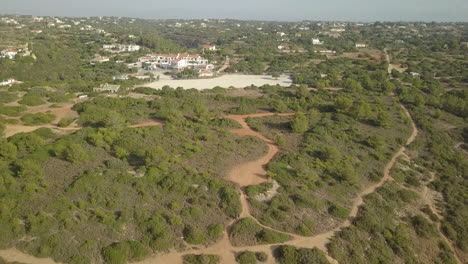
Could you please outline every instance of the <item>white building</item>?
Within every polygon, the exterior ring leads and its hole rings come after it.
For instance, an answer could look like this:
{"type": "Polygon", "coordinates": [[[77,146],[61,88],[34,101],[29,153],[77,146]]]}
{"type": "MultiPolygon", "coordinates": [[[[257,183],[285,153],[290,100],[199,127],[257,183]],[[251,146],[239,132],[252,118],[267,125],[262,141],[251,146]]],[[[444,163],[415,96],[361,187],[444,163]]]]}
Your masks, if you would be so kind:
{"type": "Polygon", "coordinates": [[[131,52],[138,51],[142,48],[138,45],[131,45],[113,44],[104,44],[103,47],[104,50],[106,50],[120,52],[131,52]]]}
{"type": "Polygon", "coordinates": [[[322,45],[325,43],[319,40],[320,39],[313,38],[312,40],[312,44],[315,45],[322,45]]]}
{"type": "Polygon", "coordinates": [[[120,85],[110,85],[106,83],[104,84],[102,84],[98,87],[93,88],[93,91],[96,92],[106,92],[117,93],[120,88],[120,85]]]}
{"type": "Polygon", "coordinates": [[[214,76],[214,72],[211,70],[201,70],[197,73],[199,73],[199,77],[212,77],[214,76]]]}
{"type": "Polygon", "coordinates": [[[115,75],[117,76],[113,76],[113,80],[129,80],[129,75],[115,75]]]}
{"type": "Polygon", "coordinates": [[[207,60],[202,57],[198,55],[183,54],[177,53],[179,54],[149,54],[144,57],[141,57],[137,60],[142,63],[148,63],[165,68],[169,68],[180,69],[188,67],[195,67],[199,65],[203,65],[208,64],[208,60],[207,60]]]}
{"type": "Polygon", "coordinates": [[[31,33],[39,34],[43,32],[42,30],[31,30],[31,33]]]}
{"type": "Polygon", "coordinates": [[[347,30],[344,28],[333,28],[329,30],[332,32],[344,32],[347,30]]]}
{"type": "Polygon", "coordinates": [[[138,45],[129,45],[125,47],[126,51],[132,52],[133,51],[138,51],[142,48],[138,45]]]}
{"type": "Polygon", "coordinates": [[[216,51],[216,46],[214,45],[204,45],[203,48],[203,50],[216,51]]]}
{"type": "Polygon", "coordinates": [[[9,49],[5,50],[4,50],[0,52],[0,56],[6,58],[8,58],[12,60],[16,58],[14,57],[19,53],[15,50],[9,49]]]}
{"type": "Polygon", "coordinates": [[[357,48],[365,48],[368,46],[364,43],[356,43],[355,46],[357,48]]]}
{"type": "Polygon", "coordinates": [[[8,86],[6,85],[10,86],[15,84],[19,84],[23,82],[21,82],[16,80],[16,79],[11,78],[9,79],[8,79],[5,81],[0,82],[0,86],[8,86]]]}
{"type": "Polygon", "coordinates": [[[286,44],[281,44],[283,45],[279,45],[277,48],[280,50],[290,50],[290,46],[286,44]]]}

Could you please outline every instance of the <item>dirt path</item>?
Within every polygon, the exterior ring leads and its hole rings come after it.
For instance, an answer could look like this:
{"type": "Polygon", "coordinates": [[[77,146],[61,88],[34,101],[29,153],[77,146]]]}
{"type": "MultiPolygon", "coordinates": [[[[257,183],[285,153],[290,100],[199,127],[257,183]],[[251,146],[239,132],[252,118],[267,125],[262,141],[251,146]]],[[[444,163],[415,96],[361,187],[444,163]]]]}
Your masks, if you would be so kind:
{"type": "Polygon", "coordinates": [[[437,208],[435,205],[433,196],[431,194],[432,190],[427,186],[430,184],[434,181],[436,177],[434,172],[430,172],[431,177],[428,182],[424,185],[423,189],[420,193],[423,200],[434,214],[437,218],[437,221],[434,221],[441,236],[441,237],[444,241],[449,247],[453,253],[456,260],[461,264],[466,262],[464,261],[466,260],[462,261],[461,260],[457,253],[453,244],[445,235],[442,231],[441,222],[444,218],[441,213],[437,208]]]}
{"type": "Polygon", "coordinates": [[[226,59],[224,64],[223,65],[217,72],[218,73],[224,72],[230,65],[230,57],[228,56],[226,56],[226,59]]]}
{"type": "Polygon", "coordinates": [[[12,249],[0,250],[0,257],[4,259],[9,262],[16,262],[28,264],[59,264],[61,263],[56,262],[50,258],[39,258],[25,254],[22,252],[14,248],[10,248],[12,249]]]}
{"type": "MultiPolygon", "coordinates": [[[[14,125],[7,125],[5,132],[5,137],[9,137],[19,133],[26,133],[34,131],[40,128],[49,128],[56,132],[65,134],[72,133],[83,128],[76,125],[72,125],[68,127],[59,127],[53,124],[49,124],[34,126],[28,126],[16,124],[14,125]]],[[[151,120],[149,121],[144,121],[140,123],[128,126],[128,127],[132,128],[147,127],[162,125],[165,124],[160,121],[151,120]]]]}
{"type": "MultiPolygon", "coordinates": [[[[188,254],[211,254],[220,255],[222,264],[236,264],[234,253],[246,250],[255,251],[261,251],[267,253],[268,257],[268,263],[275,263],[271,250],[272,246],[285,245],[290,245],[305,248],[312,248],[317,247],[325,253],[328,260],[332,263],[339,263],[327,254],[327,245],[336,232],[351,225],[351,219],[357,216],[359,207],[364,203],[363,197],[373,192],[378,188],[391,179],[389,172],[396,162],[398,157],[402,156],[406,148],[402,146],[399,151],[395,153],[384,169],[384,176],[379,182],[364,189],[353,202],[349,219],[345,221],[339,226],[329,231],[310,237],[305,237],[293,234],[289,234],[294,238],[291,240],[280,244],[239,247],[235,247],[231,245],[227,232],[225,231],[222,239],[213,245],[202,249],[194,249],[181,252],[171,252],[166,254],[154,256],[137,263],[141,264],[160,263],[171,263],[175,264],[182,263],[182,256],[188,254]]],[[[257,132],[252,130],[246,123],[246,118],[251,117],[262,117],[275,115],[271,113],[261,113],[263,114],[241,115],[232,115],[226,116],[240,123],[243,128],[232,131],[238,135],[248,135],[255,136],[263,140],[268,146],[268,151],[266,155],[255,161],[245,163],[233,168],[228,175],[228,179],[238,184],[242,187],[252,184],[258,184],[266,181],[266,172],[264,167],[273,157],[278,151],[278,147],[269,139],[257,132]]],[[[241,217],[251,217],[261,226],[278,232],[285,233],[263,225],[256,219],[251,216],[249,204],[244,193],[241,192],[240,197],[242,208],[241,217]]],[[[418,130],[405,106],[400,105],[410,120],[413,130],[405,145],[411,144],[417,135],[418,130]]],[[[25,261],[28,255],[23,254],[25,258],[20,260],[21,262],[34,264],[38,262],[25,261]]],[[[9,256],[4,254],[0,250],[0,256],[10,261],[9,256]]],[[[233,221],[227,225],[233,225],[233,221]]],[[[291,114],[281,114],[284,115],[293,115],[291,114]]]]}
{"type": "Polygon", "coordinates": [[[403,72],[407,70],[408,69],[400,66],[401,65],[392,64],[390,58],[389,54],[387,49],[384,49],[385,59],[389,64],[388,68],[388,72],[390,75],[393,69],[394,69],[400,72],[403,72]]]}

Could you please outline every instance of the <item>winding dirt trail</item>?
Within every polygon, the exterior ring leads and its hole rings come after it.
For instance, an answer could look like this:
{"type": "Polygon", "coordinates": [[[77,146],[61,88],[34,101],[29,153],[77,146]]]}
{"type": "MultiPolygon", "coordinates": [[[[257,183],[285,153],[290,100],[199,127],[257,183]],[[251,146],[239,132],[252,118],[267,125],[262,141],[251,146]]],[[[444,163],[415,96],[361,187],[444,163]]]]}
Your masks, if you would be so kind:
{"type": "Polygon", "coordinates": [[[433,221],[436,225],[441,237],[444,241],[449,247],[453,254],[456,260],[459,264],[466,263],[466,259],[462,261],[458,253],[453,245],[453,242],[450,241],[442,231],[441,222],[444,218],[441,213],[437,208],[435,205],[433,196],[431,194],[432,190],[427,186],[430,184],[436,179],[435,174],[434,172],[430,172],[431,177],[428,182],[424,185],[423,190],[420,192],[422,200],[426,203],[430,210],[434,213],[437,218],[437,221],[433,221]]]}
{"type": "MultiPolygon", "coordinates": [[[[250,213],[250,207],[247,198],[242,190],[240,197],[242,208],[241,217],[250,217],[263,227],[282,233],[289,234],[293,239],[284,243],[276,244],[236,247],[232,245],[229,239],[228,233],[225,231],[222,239],[216,243],[208,247],[200,249],[195,248],[180,252],[173,251],[166,254],[154,256],[137,263],[140,264],[155,264],[162,263],[181,264],[183,255],[190,254],[213,254],[221,257],[221,263],[226,264],[236,264],[234,253],[246,250],[253,251],[261,251],[267,253],[268,257],[267,263],[275,263],[272,253],[272,247],[282,245],[288,245],[305,248],[312,248],[316,247],[324,252],[328,260],[332,263],[339,263],[329,256],[327,250],[327,245],[336,232],[351,225],[352,218],[356,217],[360,206],[364,203],[363,197],[373,192],[378,188],[391,179],[390,175],[390,171],[400,156],[403,155],[406,148],[403,146],[395,153],[387,164],[384,169],[384,176],[379,182],[370,186],[363,190],[353,202],[349,219],[345,221],[339,226],[326,232],[310,237],[305,237],[294,234],[286,233],[263,225],[255,218],[250,213]]],[[[264,167],[274,156],[278,151],[278,147],[269,139],[249,127],[246,121],[247,117],[262,117],[276,115],[272,113],[261,113],[263,114],[241,115],[231,115],[226,117],[237,121],[243,127],[232,132],[238,135],[249,135],[257,137],[264,141],[268,146],[268,150],[266,155],[257,160],[245,163],[235,167],[229,172],[228,179],[233,182],[237,183],[241,188],[253,184],[258,184],[267,181],[266,171],[264,167]]],[[[409,119],[413,130],[406,143],[407,146],[412,143],[418,134],[418,130],[411,117],[407,109],[402,105],[400,105],[409,119]]],[[[24,258],[16,256],[15,260],[21,262],[34,264],[39,262],[30,261],[27,255],[19,252],[20,256],[24,254],[24,258]]],[[[4,251],[0,251],[0,256],[8,261],[12,260],[9,250],[4,251]]],[[[235,222],[233,221],[227,225],[230,226],[235,222]]],[[[51,264],[55,262],[43,263],[46,264],[51,264]]],[[[293,115],[290,113],[281,115],[293,115]]]]}

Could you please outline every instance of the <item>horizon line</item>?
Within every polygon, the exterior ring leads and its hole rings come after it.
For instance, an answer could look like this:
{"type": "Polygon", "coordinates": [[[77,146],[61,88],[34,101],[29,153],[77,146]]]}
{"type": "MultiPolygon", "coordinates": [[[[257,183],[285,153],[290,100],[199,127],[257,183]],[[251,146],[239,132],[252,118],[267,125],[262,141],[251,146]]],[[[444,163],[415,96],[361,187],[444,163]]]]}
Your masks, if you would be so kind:
{"type": "Polygon", "coordinates": [[[58,15],[45,15],[23,14],[6,14],[0,13],[0,16],[23,16],[46,17],[76,18],[127,18],[131,19],[152,20],[178,20],[182,21],[201,20],[228,20],[243,21],[266,22],[296,23],[301,22],[328,22],[351,23],[416,23],[436,23],[441,24],[446,23],[453,24],[468,23],[468,20],[464,21],[457,21],[417,20],[316,20],[308,19],[286,20],[262,19],[251,19],[229,18],[215,18],[211,17],[197,18],[151,18],[142,16],[142,17],[123,16],[111,15],[104,15],[82,16],[58,15]]]}

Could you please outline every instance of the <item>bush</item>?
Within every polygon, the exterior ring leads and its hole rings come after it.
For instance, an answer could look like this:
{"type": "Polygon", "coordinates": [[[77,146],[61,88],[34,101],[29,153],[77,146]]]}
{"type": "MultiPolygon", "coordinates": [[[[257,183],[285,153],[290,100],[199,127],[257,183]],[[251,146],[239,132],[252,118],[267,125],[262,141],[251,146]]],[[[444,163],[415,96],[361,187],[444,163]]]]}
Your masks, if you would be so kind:
{"type": "Polygon", "coordinates": [[[65,118],[64,118],[60,120],[58,124],[59,127],[68,127],[73,121],[73,120],[65,118]]]}
{"type": "Polygon", "coordinates": [[[0,114],[8,116],[13,117],[19,116],[22,112],[26,111],[28,109],[24,106],[0,106],[0,114]]]}
{"type": "Polygon", "coordinates": [[[309,127],[308,119],[303,113],[299,112],[297,112],[294,116],[291,122],[291,126],[292,130],[296,133],[303,133],[307,131],[309,127]]]}
{"type": "Polygon", "coordinates": [[[266,262],[268,259],[268,255],[266,253],[262,252],[256,252],[255,254],[258,261],[262,262],[266,262]]]}
{"type": "Polygon", "coordinates": [[[204,254],[200,255],[196,255],[193,254],[189,255],[184,255],[183,258],[183,263],[186,264],[217,264],[221,261],[220,260],[219,256],[215,255],[206,255],[204,254]]]}
{"type": "Polygon", "coordinates": [[[204,243],[206,239],[205,235],[202,231],[197,228],[192,226],[189,226],[185,228],[184,233],[184,238],[187,243],[194,244],[202,244],[204,243]]]}
{"type": "Polygon", "coordinates": [[[64,151],[63,155],[65,159],[66,160],[72,163],[77,163],[86,161],[89,157],[87,152],[85,151],[81,145],[72,143],[64,151]]]}
{"type": "Polygon", "coordinates": [[[425,238],[429,238],[437,235],[437,231],[433,224],[430,223],[427,219],[420,215],[418,215],[411,218],[411,222],[417,234],[421,237],[425,238]]]}
{"type": "Polygon", "coordinates": [[[350,211],[346,208],[334,204],[330,206],[328,210],[329,214],[330,214],[336,217],[341,218],[347,218],[349,215],[350,211]]]}
{"type": "Polygon", "coordinates": [[[274,253],[277,259],[280,264],[330,264],[326,258],[325,254],[317,248],[309,249],[302,248],[298,249],[292,246],[286,246],[281,246],[276,249],[274,253]]]}
{"type": "Polygon", "coordinates": [[[236,261],[240,264],[255,264],[257,263],[257,259],[255,253],[250,251],[246,251],[242,252],[236,256],[236,261]]]}
{"type": "Polygon", "coordinates": [[[55,118],[55,115],[51,114],[41,113],[37,113],[33,114],[29,113],[30,114],[26,114],[20,118],[23,121],[24,125],[31,126],[45,124],[52,122],[55,118]]]}
{"type": "Polygon", "coordinates": [[[36,95],[31,94],[27,94],[17,103],[30,106],[36,106],[44,104],[45,102],[41,97],[36,95]]]}
{"type": "Polygon", "coordinates": [[[114,264],[127,263],[127,261],[139,261],[143,259],[148,255],[148,251],[140,242],[136,241],[127,241],[115,243],[106,247],[102,250],[102,254],[105,261],[108,263],[114,264]]]}
{"type": "Polygon", "coordinates": [[[221,237],[222,237],[224,231],[223,226],[224,225],[218,224],[213,224],[208,227],[208,233],[209,237],[213,239],[217,239],[221,237]]]}

